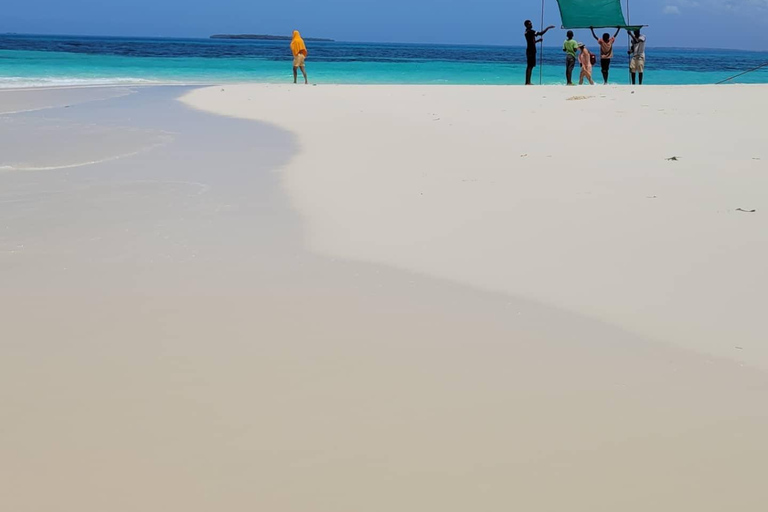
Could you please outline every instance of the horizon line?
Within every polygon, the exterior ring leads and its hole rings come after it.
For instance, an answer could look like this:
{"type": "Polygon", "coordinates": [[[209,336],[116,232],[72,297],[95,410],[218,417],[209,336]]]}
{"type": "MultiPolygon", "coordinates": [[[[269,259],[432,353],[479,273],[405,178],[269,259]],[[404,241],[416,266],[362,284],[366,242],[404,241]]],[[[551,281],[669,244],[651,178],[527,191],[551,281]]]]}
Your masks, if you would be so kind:
{"type": "MultiPolygon", "coordinates": [[[[98,35],[50,33],[0,32],[0,36],[21,36],[66,37],[74,38],[78,37],[91,38],[110,38],[133,39],[199,40],[238,41],[245,41],[250,42],[259,41],[264,42],[264,40],[234,39],[215,39],[210,36],[215,35],[197,37],[189,36],[172,36],[106,35],[102,34],[98,35]]],[[[470,43],[462,43],[406,42],[366,41],[339,40],[324,36],[312,36],[308,36],[308,38],[331,39],[327,41],[313,41],[322,44],[336,44],[340,43],[355,44],[410,45],[449,46],[482,47],[515,48],[524,48],[525,44],[514,45],[510,44],[470,43]]],[[[755,50],[739,48],[674,46],[655,46],[651,48],[666,50],[680,49],[685,50],[705,50],[738,51],[757,53],[768,53],[768,50],[755,50]]],[[[543,48],[560,48],[560,45],[543,45],[543,48]]]]}

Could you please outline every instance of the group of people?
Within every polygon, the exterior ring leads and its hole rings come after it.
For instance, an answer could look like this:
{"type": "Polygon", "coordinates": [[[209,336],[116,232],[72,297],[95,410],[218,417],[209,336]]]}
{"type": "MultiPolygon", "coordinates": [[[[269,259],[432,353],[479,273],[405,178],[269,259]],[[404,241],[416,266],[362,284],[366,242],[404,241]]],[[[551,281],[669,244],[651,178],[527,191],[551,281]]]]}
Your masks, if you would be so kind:
{"type": "MultiPolygon", "coordinates": [[[[567,85],[574,85],[572,76],[577,60],[581,66],[579,85],[583,84],[585,80],[594,85],[592,74],[593,65],[596,64],[597,58],[590,52],[585,43],[575,42],[573,31],[569,30],[562,49],[566,54],[566,77],[567,85]]],[[[645,47],[646,37],[637,29],[633,31],[627,30],[631,40],[631,47],[629,51],[631,80],[632,84],[636,84],[638,78],[642,86],[645,63],[645,47]]],[[[525,85],[532,85],[531,79],[533,70],[536,65],[537,51],[536,45],[542,41],[545,34],[555,26],[550,26],[539,32],[535,31],[530,20],[525,20],[525,37],[527,44],[526,54],[527,60],[525,85]]],[[[604,84],[608,84],[610,64],[614,56],[613,47],[616,38],[621,30],[620,26],[612,37],[609,33],[605,33],[599,38],[592,27],[590,27],[592,35],[599,45],[601,69],[604,84]]]]}
{"type": "MultiPolygon", "coordinates": [[[[583,42],[579,43],[573,39],[574,35],[573,31],[569,30],[562,49],[566,54],[566,77],[567,85],[574,85],[572,76],[577,60],[581,66],[579,85],[583,85],[585,78],[593,86],[592,69],[597,59],[589,50],[583,42]]],[[[630,65],[631,81],[634,86],[639,75],[639,84],[643,85],[643,78],[645,62],[645,37],[638,29],[633,31],[627,30],[632,42],[630,52],[630,65]]],[[[537,53],[536,45],[542,41],[545,34],[555,26],[551,25],[539,32],[535,31],[530,20],[525,20],[525,37],[527,44],[526,56],[527,62],[525,85],[532,85],[532,72],[536,65],[537,53]]],[[[614,56],[613,47],[616,38],[621,30],[619,26],[613,36],[605,32],[600,39],[591,26],[592,37],[599,43],[601,68],[604,84],[608,84],[610,64],[614,56]]],[[[306,46],[299,32],[295,30],[290,46],[293,54],[293,73],[294,83],[298,82],[298,70],[301,70],[306,85],[308,81],[305,60],[308,54],[306,46]]]]}

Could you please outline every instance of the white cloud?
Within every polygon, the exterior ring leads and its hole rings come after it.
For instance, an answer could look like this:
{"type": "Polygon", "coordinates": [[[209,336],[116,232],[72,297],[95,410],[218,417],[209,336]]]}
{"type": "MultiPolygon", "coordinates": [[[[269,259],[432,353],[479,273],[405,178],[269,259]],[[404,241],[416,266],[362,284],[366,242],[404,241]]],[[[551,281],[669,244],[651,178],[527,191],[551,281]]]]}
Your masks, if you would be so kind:
{"type": "MultiPolygon", "coordinates": [[[[705,9],[714,12],[726,12],[739,14],[747,16],[763,16],[768,13],[768,0],[675,0],[675,4],[687,7],[696,7],[705,9]]],[[[669,5],[663,9],[665,14],[673,14],[666,9],[677,7],[676,5],[669,5]]]]}
{"type": "Polygon", "coordinates": [[[681,12],[678,6],[674,5],[668,5],[663,8],[663,13],[669,15],[679,15],[682,13],[681,12]]]}

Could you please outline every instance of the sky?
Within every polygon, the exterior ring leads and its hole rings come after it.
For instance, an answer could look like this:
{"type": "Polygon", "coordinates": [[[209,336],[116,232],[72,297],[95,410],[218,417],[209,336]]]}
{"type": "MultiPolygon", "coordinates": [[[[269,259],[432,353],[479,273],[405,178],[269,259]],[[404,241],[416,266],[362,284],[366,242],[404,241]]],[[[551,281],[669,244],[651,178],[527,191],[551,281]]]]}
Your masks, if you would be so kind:
{"type": "MultiPolygon", "coordinates": [[[[325,37],[346,41],[522,45],[523,21],[529,17],[537,27],[541,20],[541,0],[217,0],[42,0],[4,0],[0,17],[0,32],[89,35],[189,37],[206,37],[215,33],[253,33],[290,34],[293,29],[299,29],[305,37],[325,37]]],[[[645,31],[649,46],[728,48],[768,51],[768,0],[631,0],[631,22],[650,25],[645,31]]],[[[564,36],[556,0],[545,0],[545,24],[557,26],[545,39],[545,45],[560,45],[564,36]]],[[[577,39],[589,33],[577,33],[577,39]]]]}

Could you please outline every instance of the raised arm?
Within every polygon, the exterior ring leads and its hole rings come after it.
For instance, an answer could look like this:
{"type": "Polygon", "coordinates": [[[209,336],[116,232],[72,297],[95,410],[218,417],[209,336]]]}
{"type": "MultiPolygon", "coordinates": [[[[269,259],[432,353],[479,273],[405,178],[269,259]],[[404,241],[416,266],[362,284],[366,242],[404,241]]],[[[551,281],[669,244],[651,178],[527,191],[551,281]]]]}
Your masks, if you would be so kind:
{"type": "Polygon", "coordinates": [[[634,34],[630,29],[627,29],[627,32],[630,37],[633,44],[637,43],[638,42],[637,39],[634,34]]]}
{"type": "Polygon", "coordinates": [[[537,36],[541,36],[545,35],[548,30],[552,29],[556,27],[552,25],[547,27],[542,31],[536,34],[537,36]]]}
{"type": "Polygon", "coordinates": [[[591,32],[593,37],[596,41],[599,41],[599,39],[594,30],[594,27],[590,27],[591,32]]]}
{"type": "Polygon", "coordinates": [[[621,30],[621,27],[617,27],[616,33],[615,33],[613,37],[614,37],[614,39],[618,36],[621,30]]]}

